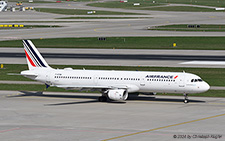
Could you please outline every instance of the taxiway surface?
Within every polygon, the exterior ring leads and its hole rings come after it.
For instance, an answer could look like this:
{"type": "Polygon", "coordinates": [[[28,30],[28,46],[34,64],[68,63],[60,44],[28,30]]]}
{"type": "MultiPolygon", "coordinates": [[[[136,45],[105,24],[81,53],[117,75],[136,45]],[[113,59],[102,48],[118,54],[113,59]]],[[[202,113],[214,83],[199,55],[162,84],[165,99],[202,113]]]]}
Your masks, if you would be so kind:
{"type": "MultiPolygon", "coordinates": [[[[144,50],[132,49],[77,49],[55,48],[38,48],[43,56],[44,56],[49,64],[64,65],[99,65],[108,66],[106,65],[113,66],[148,66],[171,67],[195,67],[216,68],[225,68],[225,51],[201,50],[148,50],[142,49],[144,50]]],[[[0,63],[7,64],[26,64],[25,56],[23,48],[1,48],[0,53],[0,63]]]]}
{"type": "MultiPolygon", "coordinates": [[[[194,140],[206,140],[199,137],[204,137],[210,140],[225,140],[225,130],[224,126],[225,122],[225,98],[212,98],[190,97],[190,104],[183,104],[183,97],[167,96],[142,96],[136,99],[131,99],[124,103],[113,102],[109,103],[102,103],[96,102],[99,94],[71,93],[43,92],[45,93],[38,92],[0,91],[0,140],[14,141],[35,140],[61,141],[64,140],[89,140],[124,140],[166,140],[171,141],[178,138],[183,140],[184,138],[194,140]]],[[[148,11],[96,8],[96,10],[107,10],[114,11],[135,12],[141,14],[150,14],[148,15],[132,15],[135,17],[148,17],[143,19],[81,19],[68,20],[55,18],[69,17],[72,15],[65,15],[51,14],[32,11],[20,12],[9,12],[1,13],[1,22],[2,24],[14,21],[19,24],[28,21],[32,24],[59,25],[64,27],[58,28],[37,28],[29,29],[1,30],[0,35],[0,40],[22,39],[45,38],[78,37],[127,36],[225,36],[224,32],[186,32],[164,31],[150,31],[145,29],[150,26],[155,26],[169,24],[224,24],[225,20],[225,16],[223,12],[166,12],[148,11]]],[[[52,64],[85,65],[98,65],[157,66],[190,67],[225,67],[224,62],[203,61],[185,61],[133,60],[116,60],[110,59],[106,61],[101,59],[63,59],[47,58],[47,63],[52,64]]],[[[190,55],[224,55],[224,52],[208,51],[193,51],[192,53],[188,51],[173,51],[175,54],[190,55]]],[[[26,64],[25,58],[8,57],[2,58],[0,63],[19,64],[26,64]]],[[[45,7],[68,8],[68,3],[63,5],[57,4],[50,4],[45,7]]],[[[148,54],[167,54],[174,55],[171,51],[162,52],[149,50],[148,54]]],[[[75,3],[69,7],[84,9],[91,8],[80,4],[75,3]]],[[[133,50],[130,54],[137,54],[137,51],[133,50]]],[[[83,52],[82,51],[75,50],[77,54],[83,52]]],[[[48,53],[46,50],[40,49],[43,52],[48,53]]],[[[101,50],[103,54],[109,50],[105,51],[101,50]]],[[[99,53],[100,49],[95,51],[99,53]]],[[[76,14],[71,16],[77,17],[76,14]]]]}
{"type": "Polygon", "coordinates": [[[107,103],[102,103],[96,102],[99,94],[71,93],[45,92],[44,93],[38,92],[0,91],[0,139],[9,141],[40,140],[56,141],[69,140],[82,140],[86,141],[107,140],[144,140],[166,140],[171,141],[179,137],[189,136],[193,140],[206,140],[199,137],[204,136],[209,140],[224,140],[225,138],[224,120],[225,112],[224,108],[225,104],[225,98],[212,98],[190,97],[190,104],[183,104],[183,97],[169,96],[142,96],[138,98],[129,100],[124,103],[115,102],[107,103]],[[217,136],[217,139],[212,138],[217,136]]]}
{"type": "Polygon", "coordinates": [[[133,19],[60,19],[58,18],[73,17],[85,17],[89,16],[96,17],[105,17],[116,16],[114,15],[68,15],[45,13],[33,11],[17,12],[7,12],[1,13],[1,20],[0,20],[2,24],[10,22],[11,23],[16,22],[16,24],[24,24],[24,22],[29,21],[28,26],[29,24],[50,25],[58,25],[63,27],[57,28],[39,28],[25,29],[5,30],[1,30],[0,35],[0,40],[23,39],[43,38],[78,37],[101,37],[134,36],[199,36],[225,36],[224,32],[189,32],[163,31],[147,30],[148,27],[164,25],[173,24],[225,24],[225,16],[223,12],[172,12],[141,10],[115,9],[117,8],[96,8],[84,5],[87,3],[77,3],[71,2],[69,3],[65,3],[57,4],[53,3],[47,4],[33,4],[33,6],[38,9],[39,7],[52,8],[77,9],[96,10],[96,11],[101,10],[109,11],[130,12],[137,13],[140,15],[115,15],[121,17],[137,17],[133,19]],[[145,18],[137,18],[138,17],[147,17],[145,18]]]}

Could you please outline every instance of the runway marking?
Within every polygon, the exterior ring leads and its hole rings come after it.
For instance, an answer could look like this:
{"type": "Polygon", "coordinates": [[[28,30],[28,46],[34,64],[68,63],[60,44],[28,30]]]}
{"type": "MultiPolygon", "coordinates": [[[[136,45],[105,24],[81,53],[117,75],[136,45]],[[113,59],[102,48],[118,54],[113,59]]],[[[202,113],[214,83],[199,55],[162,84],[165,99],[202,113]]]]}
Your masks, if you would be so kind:
{"type": "Polygon", "coordinates": [[[183,62],[178,64],[190,64],[203,65],[225,65],[225,62],[223,61],[191,61],[187,62],[183,62]]]}
{"type": "Polygon", "coordinates": [[[14,129],[2,130],[1,129],[0,133],[9,132],[10,131],[19,130],[21,128],[12,128],[14,129]]]}
{"type": "Polygon", "coordinates": [[[17,94],[10,94],[3,97],[10,97],[20,95],[19,93],[17,94]]]}
{"type": "Polygon", "coordinates": [[[225,105],[225,103],[210,103],[208,104],[217,105],[225,105]]]}
{"type": "Polygon", "coordinates": [[[209,18],[216,18],[216,16],[209,16],[209,18]]]}
{"type": "Polygon", "coordinates": [[[180,123],[166,126],[156,128],[148,130],[138,132],[125,135],[120,136],[107,139],[101,141],[107,141],[121,138],[131,136],[140,134],[144,133],[158,130],[167,128],[177,126],[186,124],[195,122],[200,121],[201,121],[214,118],[218,117],[225,116],[225,114],[219,114],[221,115],[217,115],[204,118],[194,120],[180,123]]]}

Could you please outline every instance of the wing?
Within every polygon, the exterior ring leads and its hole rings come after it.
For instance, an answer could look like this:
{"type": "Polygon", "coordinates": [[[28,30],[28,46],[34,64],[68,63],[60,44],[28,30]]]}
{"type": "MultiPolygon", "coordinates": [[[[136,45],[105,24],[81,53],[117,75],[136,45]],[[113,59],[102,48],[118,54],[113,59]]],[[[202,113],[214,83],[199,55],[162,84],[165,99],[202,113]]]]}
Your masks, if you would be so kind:
{"type": "Polygon", "coordinates": [[[122,89],[126,90],[131,93],[134,92],[135,92],[139,91],[139,87],[135,85],[129,84],[123,84],[121,85],[115,85],[103,86],[105,85],[99,86],[88,86],[84,85],[86,86],[78,85],[56,85],[56,87],[67,89],[85,90],[96,90],[100,91],[104,90],[105,91],[115,89],[122,89]]]}
{"type": "Polygon", "coordinates": [[[94,90],[109,89],[127,89],[127,87],[125,85],[121,86],[123,85],[117,86],[119,85],[111,86],[89,86],[75,85],[56,85],[56,87],[67,89],[72,89],[87,90],[94,90]]]}

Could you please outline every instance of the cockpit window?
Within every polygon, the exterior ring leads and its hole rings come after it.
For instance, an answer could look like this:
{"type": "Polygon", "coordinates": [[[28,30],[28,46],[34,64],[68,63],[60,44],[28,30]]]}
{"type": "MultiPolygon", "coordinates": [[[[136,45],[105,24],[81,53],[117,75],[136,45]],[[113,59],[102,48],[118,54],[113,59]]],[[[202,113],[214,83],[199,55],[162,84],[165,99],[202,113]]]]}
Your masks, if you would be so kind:
{"type": "Polygon", "coordinates": [[[203,82],[203,80],[201,79],[191,79],[191,82],[203,82]]]}

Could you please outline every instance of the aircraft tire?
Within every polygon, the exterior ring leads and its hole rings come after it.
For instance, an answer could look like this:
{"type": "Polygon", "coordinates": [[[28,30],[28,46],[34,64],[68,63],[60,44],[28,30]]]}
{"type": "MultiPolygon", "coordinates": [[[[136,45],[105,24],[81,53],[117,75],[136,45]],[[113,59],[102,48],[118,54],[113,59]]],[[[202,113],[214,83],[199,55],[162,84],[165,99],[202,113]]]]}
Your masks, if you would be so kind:
{"type": "Polygon", "coordinates": [[[189,103],[189,102],[186,98],[184,101],[185,104],[189,103]]]}
{"type": "Polygon", "coordinates": [[[107,101],[107,97],[103,96],[102,96],[98,98],[98,101],[101,102],[106,102],[107,101]]]}

